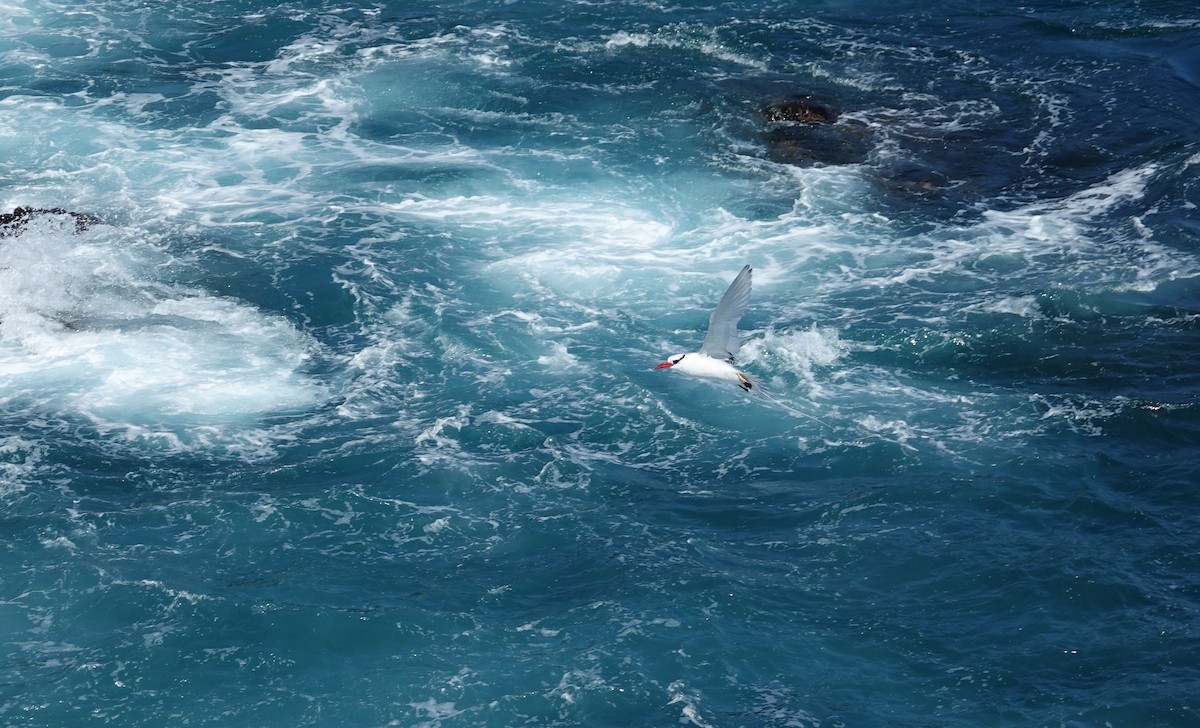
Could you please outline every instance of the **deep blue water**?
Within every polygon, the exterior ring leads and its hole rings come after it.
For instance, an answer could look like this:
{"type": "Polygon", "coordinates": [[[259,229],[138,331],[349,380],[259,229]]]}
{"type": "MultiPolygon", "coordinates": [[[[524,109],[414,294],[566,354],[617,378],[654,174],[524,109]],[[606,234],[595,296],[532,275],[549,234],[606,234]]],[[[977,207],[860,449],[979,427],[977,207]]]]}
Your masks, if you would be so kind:
{"type": "Polygon", "coordinates": [[[0,0],[0,213],[21,205],[95,213],[104,222],[77,235],[63,216],[40,216],[0,245],[0,721],[3,725],[436,726],[1198,726],[1200,704],[1200,11],[1187,2],[648,1],[379,3],[0,0]],[[698,346],[712,306],[744,263],[755,266],[755,293],[743,322],[743,366],[770,389],[770,400],[652,369],[664,356],[698,346]],[[836,109],[837,123],[819,127],[771,121],[769,103],[798,94],[836,109]]]}

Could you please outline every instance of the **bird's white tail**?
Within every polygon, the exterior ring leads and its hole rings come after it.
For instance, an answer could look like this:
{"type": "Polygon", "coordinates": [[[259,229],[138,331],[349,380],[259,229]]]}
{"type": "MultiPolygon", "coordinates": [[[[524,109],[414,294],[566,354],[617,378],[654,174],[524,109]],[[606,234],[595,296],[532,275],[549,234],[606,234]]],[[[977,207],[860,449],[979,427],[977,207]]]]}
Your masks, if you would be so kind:
{"type": "Polygon", "coordinates": [[[743,372],[739,372],[739,378],[745,378],[742,388],[749,393],[760,397],[790,414],[812,420],[830,429],[834,429],[830,424],[815,416],[798,410],[775,397],[763,387],[760,380],[743,372]]]}

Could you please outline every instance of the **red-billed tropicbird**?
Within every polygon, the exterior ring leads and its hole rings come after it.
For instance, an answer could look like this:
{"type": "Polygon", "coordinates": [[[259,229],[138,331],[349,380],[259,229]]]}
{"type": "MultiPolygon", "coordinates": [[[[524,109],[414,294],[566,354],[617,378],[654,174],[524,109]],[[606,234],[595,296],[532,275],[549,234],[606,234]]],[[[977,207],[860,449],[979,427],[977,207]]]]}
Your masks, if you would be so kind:
{"type": "Polygon", "coordinates": [[[755,381],[735,367],[735,359],[739,346],[737,324],[748,305],[751,291],[751,267],[746,265],[731,284],[710,316],[707,334],[698,352],[673,355],[657,365],[654,369],[671,369],[691,376],[723,382],[730,382],[749,392],[757,386],[755,381]]]}

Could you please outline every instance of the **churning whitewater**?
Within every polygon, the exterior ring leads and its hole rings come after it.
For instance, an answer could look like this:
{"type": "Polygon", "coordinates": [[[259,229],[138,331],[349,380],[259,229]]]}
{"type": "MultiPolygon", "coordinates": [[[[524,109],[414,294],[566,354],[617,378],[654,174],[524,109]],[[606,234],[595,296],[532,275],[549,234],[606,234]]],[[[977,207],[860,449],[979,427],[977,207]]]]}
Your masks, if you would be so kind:
{"type": "Polygon", "coordinates": [[[1185,3],[1040,3],[566,2],[355,3],[326,0],[208,2],[0,0],[0,720],[6,725],[753,726],[1196,725],[1200,690],[1199,405],[1200,13],[1185,3]]]}

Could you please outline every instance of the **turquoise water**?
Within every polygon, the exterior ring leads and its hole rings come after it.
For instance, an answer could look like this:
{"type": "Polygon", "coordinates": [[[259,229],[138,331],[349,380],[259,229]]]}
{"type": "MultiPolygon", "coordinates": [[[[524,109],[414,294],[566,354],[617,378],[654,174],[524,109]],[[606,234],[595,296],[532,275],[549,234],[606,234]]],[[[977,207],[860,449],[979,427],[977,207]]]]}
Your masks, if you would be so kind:
{"type": "Polygon", "coordinates": [[[62,216],[41,216],[0,244],[0,713],[4,725],[1192,726],[1200,722],[1200,404],[1200,223],[1200,14],[1188,3],[653,2],[356,4],[0,1],[0,212],[23,206],[91,212],[105,221],[79,234],[62,216]],[[740,361],[770,392],[770,400],[652,369],[666,355],[698,347],[713,305],[744,263],[756,270],[740,361]],[[838,110],[837,124],[817,130],[770,121],[765,105],[800,93],[838,110]]]}

